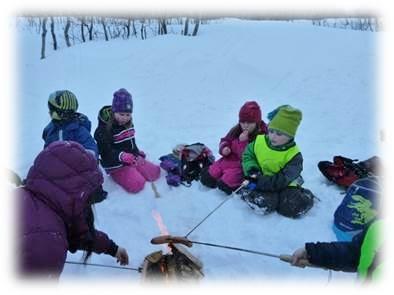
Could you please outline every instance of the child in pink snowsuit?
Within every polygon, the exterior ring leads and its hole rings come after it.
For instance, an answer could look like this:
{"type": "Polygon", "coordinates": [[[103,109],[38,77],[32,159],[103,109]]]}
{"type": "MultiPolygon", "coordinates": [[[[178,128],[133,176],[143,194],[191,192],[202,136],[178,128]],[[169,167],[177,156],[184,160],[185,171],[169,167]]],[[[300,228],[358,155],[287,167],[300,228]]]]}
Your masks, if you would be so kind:
{"type": "Polygon", "coordinates": [[[160,175],[160,167],[146,160],[146,156],[144,152],[138,149],[135,139],[135,130],[132,121],[132,108],[133,106],[131,94],[125,89],[120,89],[114,93],[113,98],[112,106],[105,106],[100,110],[98,118],[99,124],[95,132],[94,136],[97,141],[101,164],[114,181],[120,185],[129,192],[136,193],[142,190],[146,181],[154,181],[158,179],[160,175]]]}
{"type": "Polygon", "coordinates": [[[215,188],[217,187],[226,193],[231,194],[234,190],[240,186],[244,178],[241,163],[243,152],[247,145],[255,139],[258,134],[267,134],[267,127],[264,121],[262,121],[262,116],[260,106],[254,101],[247,101],[241,108],[239,112],[239,123],[231,129],[225,137],[221,139],[219,146],[219,153],[223,157],[216,161],[208,168],[203,170],[201,174],[201,183],[211,188],[215,188]]]}

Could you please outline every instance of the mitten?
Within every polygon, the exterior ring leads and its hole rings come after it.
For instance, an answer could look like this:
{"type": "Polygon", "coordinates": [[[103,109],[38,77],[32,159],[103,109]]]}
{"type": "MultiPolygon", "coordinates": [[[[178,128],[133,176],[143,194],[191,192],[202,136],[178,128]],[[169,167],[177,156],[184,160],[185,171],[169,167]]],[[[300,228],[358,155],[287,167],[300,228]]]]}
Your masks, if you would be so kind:
{"type": "Polygon", "coordinates": [[[124,152],[123,151],[120,155],[120,160],[124,163],[128,164],[132,166],[135,166],[136,164],[136,157],[132,154],[124,152]]]}

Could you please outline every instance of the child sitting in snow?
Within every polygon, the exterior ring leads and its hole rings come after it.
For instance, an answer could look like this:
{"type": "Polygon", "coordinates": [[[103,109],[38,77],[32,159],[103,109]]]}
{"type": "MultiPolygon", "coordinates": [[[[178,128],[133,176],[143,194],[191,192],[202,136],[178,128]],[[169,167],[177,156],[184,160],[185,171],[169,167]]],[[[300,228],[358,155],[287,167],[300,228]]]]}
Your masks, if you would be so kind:
{"type": "Polygon", "coordinates": [[[267,126],[261,118],[262,117],[259,105],[254,101],[249,101],[242,106],[239,112],[239,123],[231,129],[225,137],[221,139],[219,146],[219,152],[223,157],[216,161],[211,165],[203,170],[201,176],[201,183],[211,188],[215,188],[217,187],[226,193],[231,194],[234,190],[240,186],[243,180],[243,174],[241,164],[241,160],[242,154],[248,143],[253,142],[258,134],[267,134],[267,126]]]}
{"type": "Polygon", "coordinates": [[[132,120],[132,110],[133,106],[131,94],[127,90],[122,88],[115,92],[113,96],[112,106],[105,106],[100,110],[98,115],[99,123],[94,135],[97,142],[102,164],[107,173],[111,176],[113,180],[129,192],[136,193],[142,190],[146,181],[154,181],[158,179],[160,175],[160,167],[146,160],[145,152],[139,150],[136,144],[134,126],[132,120]]]}
{"type": "Polygon", "coordinates": [[[242,158],[242,165],[244,173],[247,179],[251,180],[251,184],[245,189],[241,190],[241,196],[251,208],[265,214],[275,211],[287,217],[298,217],[306,213],[313,205],[313,194],[308,190],[301,187],[303,180],[301,176],[301,172],[303,168],[303,158],[299,149],[294,140],[295,135],[302,118],[302,111],[287,105],[278,108],[269,114],[270,122],[268,126],[268,135],[258,135],[255,140],[247,146],[242,158]]]}
{"type": "MultiPolygon", "coordinates": [[[[43,132],[42,137],[45,142],[44,147],[45,148],[51,143],[55,141],[75,141],[82,145],[85,149],[93,154],[98,162],[98,150],[96,142],[90,133],[91,129],[91,123],[86,115],[76,112],[78,108],[78,101],[74,93],[68,90],[59,90],[50,94],[48,101],[49,114],[52,120],[44,129],[43,132]]],[[[93,198],[94,202],[101,202],[106,198],[107,194],[100,185],[93,198]]]]}

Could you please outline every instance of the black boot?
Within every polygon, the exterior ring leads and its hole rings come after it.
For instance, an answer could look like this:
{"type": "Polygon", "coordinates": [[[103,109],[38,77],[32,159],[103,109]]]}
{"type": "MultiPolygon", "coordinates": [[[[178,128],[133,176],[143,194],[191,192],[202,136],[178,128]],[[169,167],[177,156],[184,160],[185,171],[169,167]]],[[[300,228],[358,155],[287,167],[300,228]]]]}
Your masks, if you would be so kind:
{"type": "Polygon", "coordinates": [[[226,193],[228,195],[232,194],[233,190],[233,189],[223,182],[219,180],[217,183],[217,187],[222,191],[226,193]]]}
{"type": "Polygon", "coordinates": [[[208,170],[209,168],[210,167],[206,167],[201,170],[200,178],[200,182],[204,185],[210,188],[216,188],[217,186],[217,180],[210,175],[208,170]]]}

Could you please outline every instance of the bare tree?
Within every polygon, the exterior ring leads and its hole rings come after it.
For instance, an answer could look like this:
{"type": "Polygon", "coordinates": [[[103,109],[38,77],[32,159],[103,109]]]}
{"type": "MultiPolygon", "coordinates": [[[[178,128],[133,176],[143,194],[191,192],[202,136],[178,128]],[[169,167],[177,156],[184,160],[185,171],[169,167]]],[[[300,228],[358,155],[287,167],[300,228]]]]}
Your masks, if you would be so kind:
{"type": "Polygon", "coordinates": [[[41,59],[44,59],[45,57],[45,43],[47,30],[46,27],[47,18],[45,17],[43,17],[42,20],[42,35],[41,33],[42,40],[41,55],[41,59]]]}
{"type": "Polygon", "coordinates": [[[54,26],[54,18],[52,17],[50,17],[51,21],[51,26],[50,24],[52,38],[53,40],[53,46],[54,50],[57,50],[57,42],[54,26]]]}
{"type": "Polygon", "coordinates": [[[192,36],[196,36],[197,35],[200,23],[200,19],[195,19],[195,26],[193,31],[192,36]]]}
{"type": "Polygon", "coordinates": [[[135,21],[133,19],[132,23],[133,33],[135,37],[137,37],[137,33],[135,25],[135,21]]]}
{"type": "Polygon", "coordinates": [[[101,21],[103,28],[105,36],[105,40],[108,41],[109,41],[108,35],[106,27],[105,18],[103,17],[102,16],[101,21]]]}
{"type": "Polygon", "coordinates": [[[184,36],[188,35],[188,30],[189,22],[189,18],[186,18],[185,23],[184,30],[184,34],[182,35],[186,35],[184,36]]]}
{"type": "Polygon", "coordinates": [[[167,29],[166,20],[164,19],[160,19],[158,20],[159,30],[159,35],[167,34],[167,29]]]}
{"type": "Polygon", "coordinates": [[[67,47],[70,47],[71,45],[69,35],[69,31],[71,24],[70,19],[71,18],[67,17],[66,25],[64,31],[65,39],[67,47]]]}
{"type": "Polygon", "coordinates": [[[94,40],[93,39],[93,31],[94,21],[92,16],[90,20],[90,25],[88,26],[89,40],[90,41],[94,40]]]}
{"type": "Polygon", "coordinates": [[[126,38],[128,39],[130,38],[130,34],[131,20],[129,17],[127,20],[127,24],[125,24],[126,32],[127,32],[126,34],[126,38]]]}
{"type": "Polygon", "coordinates": [[[85,26],[87,26],[85,22],[85,17],[81,17],[80,20],[81,24],[80,25],[81,34],[82,42],[84,43],[86,42],[84,30],[85,26]]]}
{"type": "Polygon", "coordinates": [[[142,20],[141,21],[141,38],[142,40],[146,39],[146,29],[145,24],[144,22],[146,21],[142,20]]]}

